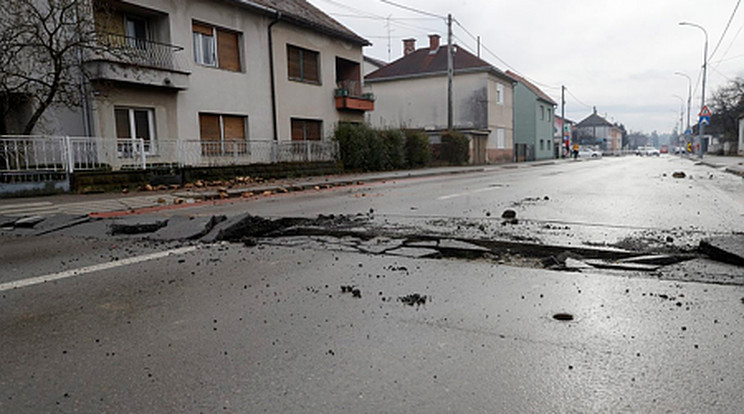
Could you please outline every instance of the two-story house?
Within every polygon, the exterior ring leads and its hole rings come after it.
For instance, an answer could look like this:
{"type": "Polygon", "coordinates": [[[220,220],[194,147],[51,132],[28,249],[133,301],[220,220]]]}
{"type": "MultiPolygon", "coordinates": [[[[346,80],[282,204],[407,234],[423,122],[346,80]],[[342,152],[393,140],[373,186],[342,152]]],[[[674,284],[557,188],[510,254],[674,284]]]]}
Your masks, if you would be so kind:
{"type": "Polygon", "coordinates": [[[507,70],[506,74],[518,81],[514,89],[515,100],[514,127],[515,157],[517,161],[527,161],[549,159],[554,157],[553,137],[554,109],[557,103],[535,85],[525,78],[507,70]]]}
{"type": "Polygon", "coordinates": [[[369,43],[306,1],[296,0],[113,0],[96,12],[95,20],[100,42],[124,53],[100,53],[86,57],[86,67],[90,73],[90,106],[85,117],[65,117],[69,122],[57,127],[56,134],[70,134],[84,129],[79,124],[87,121],[90,134],[116,144],[119,153],[126,150],[126,140],[142,140],[150,162],[203,164],[206,158],[245,157],[248,162],[271,161],[266,142],[321,141],[331,136],[335,125],[341,121],[363,122],[365,111],[374,107],[370,98],[363,99],[361,83],[362,47],[369,43]]]}
{"type": "MultiPolygon", "coordinates": [[[[365,87],[376,96],[376,109],[367,115],[369,123],[376,127],[410,128],[426,130],[432,144],[438,144],[442,133],[448,127],[448,80],[447,45],[440,45],[440,35],[430,35],[428,47],[416,49],[414,39],[404,40],[404,56],[393,62],[365,76],[365,87]]],[[[454,44],[453,112],[453,129],[463,132],[470,140],[471,163],[502,162],[511,161],[513,156],[513,125],[514,79],[485,61],[454,44]]]]}
{"type": "Polygon", "coordinates": [[[618,153],[622,148],[622,130],[616,125],[599,116],[595,107],[593,113],[576,125],[576,135],[579,145],[596,147],[607,153],[618,153]]]}

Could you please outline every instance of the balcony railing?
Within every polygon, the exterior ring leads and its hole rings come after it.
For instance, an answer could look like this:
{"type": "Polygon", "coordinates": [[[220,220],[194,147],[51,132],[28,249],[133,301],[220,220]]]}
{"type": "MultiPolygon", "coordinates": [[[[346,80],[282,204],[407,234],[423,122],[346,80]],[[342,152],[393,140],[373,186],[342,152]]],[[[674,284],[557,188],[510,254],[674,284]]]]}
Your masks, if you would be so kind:
{"type": "Polygon", "coordinates": [[[183,47],[162,43],[154,41],[111,33],[100,33],[98,40],[101,49],[89,60],[104,60],[133,65],[146,68],[151,68],[179,72],[186,72],[187,68],[186,62],[182,52],[183,47]]]}

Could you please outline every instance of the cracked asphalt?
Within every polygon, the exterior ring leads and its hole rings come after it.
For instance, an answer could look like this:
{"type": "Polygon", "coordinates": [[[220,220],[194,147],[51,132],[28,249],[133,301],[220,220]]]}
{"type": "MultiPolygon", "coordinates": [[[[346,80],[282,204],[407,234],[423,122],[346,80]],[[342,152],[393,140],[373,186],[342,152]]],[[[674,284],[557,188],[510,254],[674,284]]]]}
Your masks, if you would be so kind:
{"type": "Polygon", "coordinates": [[[273,196],[118,219],[94,220],[42,235],[35,229],[2,230],[0,283],[0,412],[415,412],[739,412],[744,400],[744,353],[740,345],[744,329],[744,272],[741,267],[716,261],[697,249],[701,239],[744,234],[744,179],[674,157],[642,158],[631,157],[386,182],[273,196]],[[139,226],[132,234],[111,234],[112,225],[139,226]],[[620,269],[597,266],[631,260],[620,269]],[[147,225],[168,220],[161,230],[147,225]],[[685,179],[672,178],[675,171],[685,171],[685,179]],[[14,286],[40,276],[33,284],[14,286]],[[510,208],[514,218],[501,217],[510,208]]]}

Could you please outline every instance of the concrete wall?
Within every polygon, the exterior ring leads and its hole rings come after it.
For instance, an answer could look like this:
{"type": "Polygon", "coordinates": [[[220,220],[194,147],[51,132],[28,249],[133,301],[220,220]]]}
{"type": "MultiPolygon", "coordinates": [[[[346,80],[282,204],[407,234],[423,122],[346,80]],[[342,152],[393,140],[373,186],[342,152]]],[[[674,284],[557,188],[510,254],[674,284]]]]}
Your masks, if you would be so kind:
{"type": "Polygon", "coordinates": [[[514,86],[510,81],[506,81],[491,74],[488,74],[488,128],[490,131],[487,147],[488,162],[511,162],[514,157],[514,123],[515,97],[514,86]],[[503,104],[497,101],[497,86],[502,84],[504,91],[503,104]],[[504,148],[498,148],[498,140],[499,130],[503,130],[504,140],[504,148]]]}

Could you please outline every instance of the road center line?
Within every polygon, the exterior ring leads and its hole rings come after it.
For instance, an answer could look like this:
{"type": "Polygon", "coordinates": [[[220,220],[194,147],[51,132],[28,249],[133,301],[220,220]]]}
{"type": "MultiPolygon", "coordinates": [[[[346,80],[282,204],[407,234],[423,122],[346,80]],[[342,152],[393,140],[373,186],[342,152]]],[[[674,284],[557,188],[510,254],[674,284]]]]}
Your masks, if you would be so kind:
{"type": "Polygon", "coordinates": [[[488,191],[496,190],[500,189],[497,187],[487,187],[479,189],[478,189],[466,192],[447,195],[438,197],[437,200],[441,201],[453,198],[469,195],[480,193],[488,191]]]}
{"type": "Polygon", "coordinates": [[[0,284],[0,292],[16,289],[67,278],[95,272],[157,259],[173,255],[181,255],[198,249],[198,246],[189,246],[176,249],[148,254],[100,264],[93,265],[52,274],[0,284]]]}

